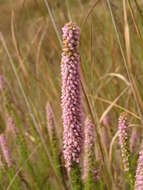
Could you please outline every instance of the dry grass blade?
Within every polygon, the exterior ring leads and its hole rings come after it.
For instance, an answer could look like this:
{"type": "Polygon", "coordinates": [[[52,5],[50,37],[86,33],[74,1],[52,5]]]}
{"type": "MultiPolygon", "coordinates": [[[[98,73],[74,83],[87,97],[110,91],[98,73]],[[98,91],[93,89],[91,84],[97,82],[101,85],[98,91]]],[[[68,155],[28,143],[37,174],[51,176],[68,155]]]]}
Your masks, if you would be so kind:
{"type": "Polygon", "coordinates": [[[110,142],[109,155],[109,162],[111,167],[112,159],[112,151],[113,153],[112,149],[113,151],[113,146],[115,142],[115,140],[118,138],[119,132],[118,130],[113,137],[111,143],[110,142]]]}
{"type": "MultiPolygon", "coordinates": [[[[131,115],[137,119],[141,121],[141,118],[133,112],[132,112],[125,108],[115,103],[113,106],[114,107],[115,107],[121,110],[126,112],[131,115]]],[[[102,102],[106,103],[110,105],[112,104],[112,101],[105,99],[101,97],[96,97],[96,99],[102,102]]]]}
{"type": "Polygon", "coordinates": [[[128,63],[129,65],[129,69],[132,70],[131,59],[131,55],[130,40],[130,35],[128,22],[127,13],[126,4],[126,0],[123,0],[123,5],[124,19],[124,26],[125,40],[126,51],[128,63]]]}
{"type": "Polygon", "coordinates": [[[97,0],[89,10],[83,21],[81,25],[81,32],[83,28],[83,27],[85,24],[88,18],[91,14],[96,6],[100,1],[101,0],[97,0]]]}
{"type": "Polygon", "coordinates": [[[103,113],[102,116],[101,116],[99,121],[100,121],[101,124],[104,118],[112,108],[114,105],[127,90],[128,88],[127,86],[119,95],[119,96],[115,98],[115,99],[107,108],[103,113]]]}
{"type": "Polygon", "coordinates": [[[138,6],[137,0],[134,0],[136,6],[142,18],[143,18],[143,14],[142,9],[141,11],[139,4],[138,6]]]}
{"type": "Polygon", "coordinates": [[[130,83],[122,74],[118,73],[108,73],[104,75],[105,76],[100,79],[103,79],[109,76],[117,77],[118,78],[125,82],[126,85],[129,86],[130,86],[130,83]]]}
{"type": "Polygon", "coordinates": [[[23,61],[21,57],[20,52],[19,52],[17,43],[14,30],[14,11],[12,11],[11,16],[11,30],[13,45],[14,45],[17,57],[18,60],[20,65],[21,70],[22,70],[25,77],[26,79],[28,76],[28,74],[23,62],[23,61]]]}
{"type": "Polygon", "coordinates": [[[44,2],[48,10],[49,15],[52,23],[55,31],[58,39],[61,47],[62,47],[62,43],[60,35],[57,27],[53,16],[49,6],[48,0],[44,0],[44,2]]]}
{"type": "Polygon", "coordinates": [[[133,22],[135,26],[136,31],[138,36],[141,40],[143,43],[143,41],[140,30],[138,26],[138,22],[137,24],[136,20],[133,9],[131,5],[131,4],[130,0],[128,0],[128,4],[131,15],[133,22]]]}

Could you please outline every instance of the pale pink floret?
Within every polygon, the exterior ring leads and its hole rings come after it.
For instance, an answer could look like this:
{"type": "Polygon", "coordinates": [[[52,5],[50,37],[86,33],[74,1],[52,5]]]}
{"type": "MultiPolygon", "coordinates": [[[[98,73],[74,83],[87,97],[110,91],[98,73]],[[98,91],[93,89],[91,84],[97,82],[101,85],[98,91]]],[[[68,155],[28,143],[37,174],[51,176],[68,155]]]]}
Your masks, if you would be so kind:
{"type": "Polygon", "coordinates": [[[142,145],[139,155],[138,163],[137,166],[135,180],[135,185],[134,190],[143,190],[143,142],[142,145]]]}
{"type": "MultiPolygon", "coordinates": [[[[94,141],[95,137],[94,134],[94,126],[91,121],[90,121],[88,117],[87,117],[85,121],[84,136],[84,158],[83,173],[83,180],[85,180],[87,178],[89,170],[93,170],[94,169],[89,167],[91,166],[90,163],[92,161],[91,158],[93,156],[94,148],[94,141]]],[[[96,170],[93,171],[96,173],[96,170]]]]}
{"type": "Polygon", "coordinates": [[[129,128],[127,118],[125,113],[122,113],[119,118],[118,122],[119,136],[119,140],[121,152],[122,158],[124,169],[124,171],[129,171],[129,160],[128,145],[127,147],[128,141],[128,126],[129,128]]]}
{"type": "Polygon", "coordinates": [[[6,162],[9,168],[12,164],[12,159],[10,151],[8,145],[7,139],[5,135],[4,134],[0,134],[0,146],[3,154],[6,162]]]}
{"type": "Polygon", "coordinates": [[[62,86],[62,94],[61,98],[62,112],[63,124],[64,128],[63,143],[63,152],[66,165],[66,166],[69,172],[70,170],[72,161],[79,163],[80,159],[81,148],[82,142],[82,128],[81,105],[80,84],[80,56],[78,50],[77,50],[79,42],[79,28],[74,24],[70,22],[65,25],[62,29],[63,33],[63,50],[61,64],[62,86]]]}

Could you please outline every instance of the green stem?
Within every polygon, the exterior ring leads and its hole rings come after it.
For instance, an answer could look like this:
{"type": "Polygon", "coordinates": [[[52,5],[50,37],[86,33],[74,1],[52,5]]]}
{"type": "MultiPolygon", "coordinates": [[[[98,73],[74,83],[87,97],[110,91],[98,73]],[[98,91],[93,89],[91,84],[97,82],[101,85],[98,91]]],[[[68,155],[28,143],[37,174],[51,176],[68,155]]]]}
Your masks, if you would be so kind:
{"type": "Polygon", "coordinates": [[[70,173],[71,179],[73,190],[82,190],[83,188],[82,187],[81,174],[79,164],[78,164],[74,162],[73,161],[72,166],[70,173]]]}

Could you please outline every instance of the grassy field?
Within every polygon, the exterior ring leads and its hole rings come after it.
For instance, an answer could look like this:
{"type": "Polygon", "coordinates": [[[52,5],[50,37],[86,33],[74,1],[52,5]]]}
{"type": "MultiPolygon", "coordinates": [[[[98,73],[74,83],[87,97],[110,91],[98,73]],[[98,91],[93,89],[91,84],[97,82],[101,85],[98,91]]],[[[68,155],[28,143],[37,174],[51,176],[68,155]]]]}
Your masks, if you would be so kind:
{"type": "MultiPolygon", "coordinates": [[[[0,85],[0,135],[6,136],[9,153],[11,157],[9,167],[7,162],[1,144],[0,157],[0,190],[60,190],[64,189],[68,190],[72,189],[72,181],[66,171],[62,152],[63,128],[61,102],[61,65],[62,41],[62,28],[66,22],[73,21],[80,27],[80,44],[79,48],[81,60],[81,93],[83,113],[83,124],[87,115],[90,119],[94,126],[95,136],[95,145],[94,150],[95,156],[93,169],[98,171],[98,178],[94,176],[94,186],[90,187],[84,187],[84,181],[81,189],[126,190],[131,189],[140,190],[134,188],[134,184],[138,157],[142,141],[143,119],[143,43],[143,0],[137,0],[63,0],[0,0],[0,74],[3,78],[4,84],[0,85]],[[127,113],[129,124],[127,146],[129,157],[130,172],[124,171],[124,164],[120,148],[120,143],[118,137],[118,118],[123,111],[127,113]],[[53,111],[55,134],[55,139],[51,142],[50,133],[47,128],[48,124],[46,112],[47,101],[51,106],[53,111]],[[60,163],[60,172],[56,165],[60,163]],[[136,139],[132,136],[136,132],[136,139]],[[134,139],[133,145],[131,144],[134,139]]],[[[81,154],[81,172],[84,158],[84,153],[81,154]]]]}

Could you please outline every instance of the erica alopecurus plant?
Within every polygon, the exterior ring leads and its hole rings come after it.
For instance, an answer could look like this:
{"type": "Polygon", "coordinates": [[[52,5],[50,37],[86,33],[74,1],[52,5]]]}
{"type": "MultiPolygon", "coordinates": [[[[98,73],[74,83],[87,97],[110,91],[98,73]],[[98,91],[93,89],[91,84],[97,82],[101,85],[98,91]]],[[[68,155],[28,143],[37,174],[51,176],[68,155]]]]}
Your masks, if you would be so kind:
{"type": "Polygon", "coordinates": [[[91,121],[90,121],[88,117],[87,117],[85,121],[84,136],[84,152],[83,169],[83,175],[84,185],[84,189],[87,190],[93,189],[94,185],[94,180],[95,182],[94,176],[96,175],[96,171],[94,165],[95,160],[94,159],[94,142],[95,138],[94,133],[94,126],[91,121]]]}
{"type": "Polygon", "coordinates": [[[135,146],[137,142],[139,137],[139,133],[137,129],[138,128],[133,128],[132,133],[130,139],[130,150],[133,154],[133,152],[135,148],[135,146]]]}
{"type": "Polygon", "coordinates": [[[6,138],[5,134],[1,133],[0,136],[0,145],[3,155],[8,167],[10,167],[12,164],[12,158],[10,150],[8,146],[7,138],[6,138]]]}
{"type": "Polygon", "coordinates": [[[69,22],[62,28],[63,36],[63,48],[61,64],[62,86],[62,95],[61,99],[62,113],[63,124],[64,128],[63,139],[63,152],[65,163],[65,165],[71,177],[73,188],[74,189],[79,190],[77,189],[82,189],[81,185],[80,172],[80,167],[79,165],[80,161],[80,157],[83,140],[82,125],[81,103],[80,84],[80,56],[78,50],[80,34],[80,30],[78,26],[77,27],[75,23],[69,22]]]}
{"type": "Polygon", "coordinates": [[[61,177],[61,167],[59,155],[59,145],[58,138],[56,132],[54,117],[53,111],[51,106],[49,102],[47,102],[46,107],[46,115],[47,127],[48,133],[50,144],[52,156],[53,160],[56,170],[58,177],[61,177]]]}
{"type": "Polygon", "coordinates": [[[142,190],[143,188],[143,143],[142,141],[141,149],[139,153],[139,157],[136,171],[135,182],[134,190],[142,190]]]}
{"type": "Polygon", "coordinates": [[[118,124],[119,136],[119,141],[121,153],[123,165],[124,170],[129,180],[130,187],[132,188],[133,186],[133,179],[130,166],[130,161],[129,144],[129,139],[128,134],[129,126],[126,113],[124,111],[120,116],[118,120],[118,124]]]}

